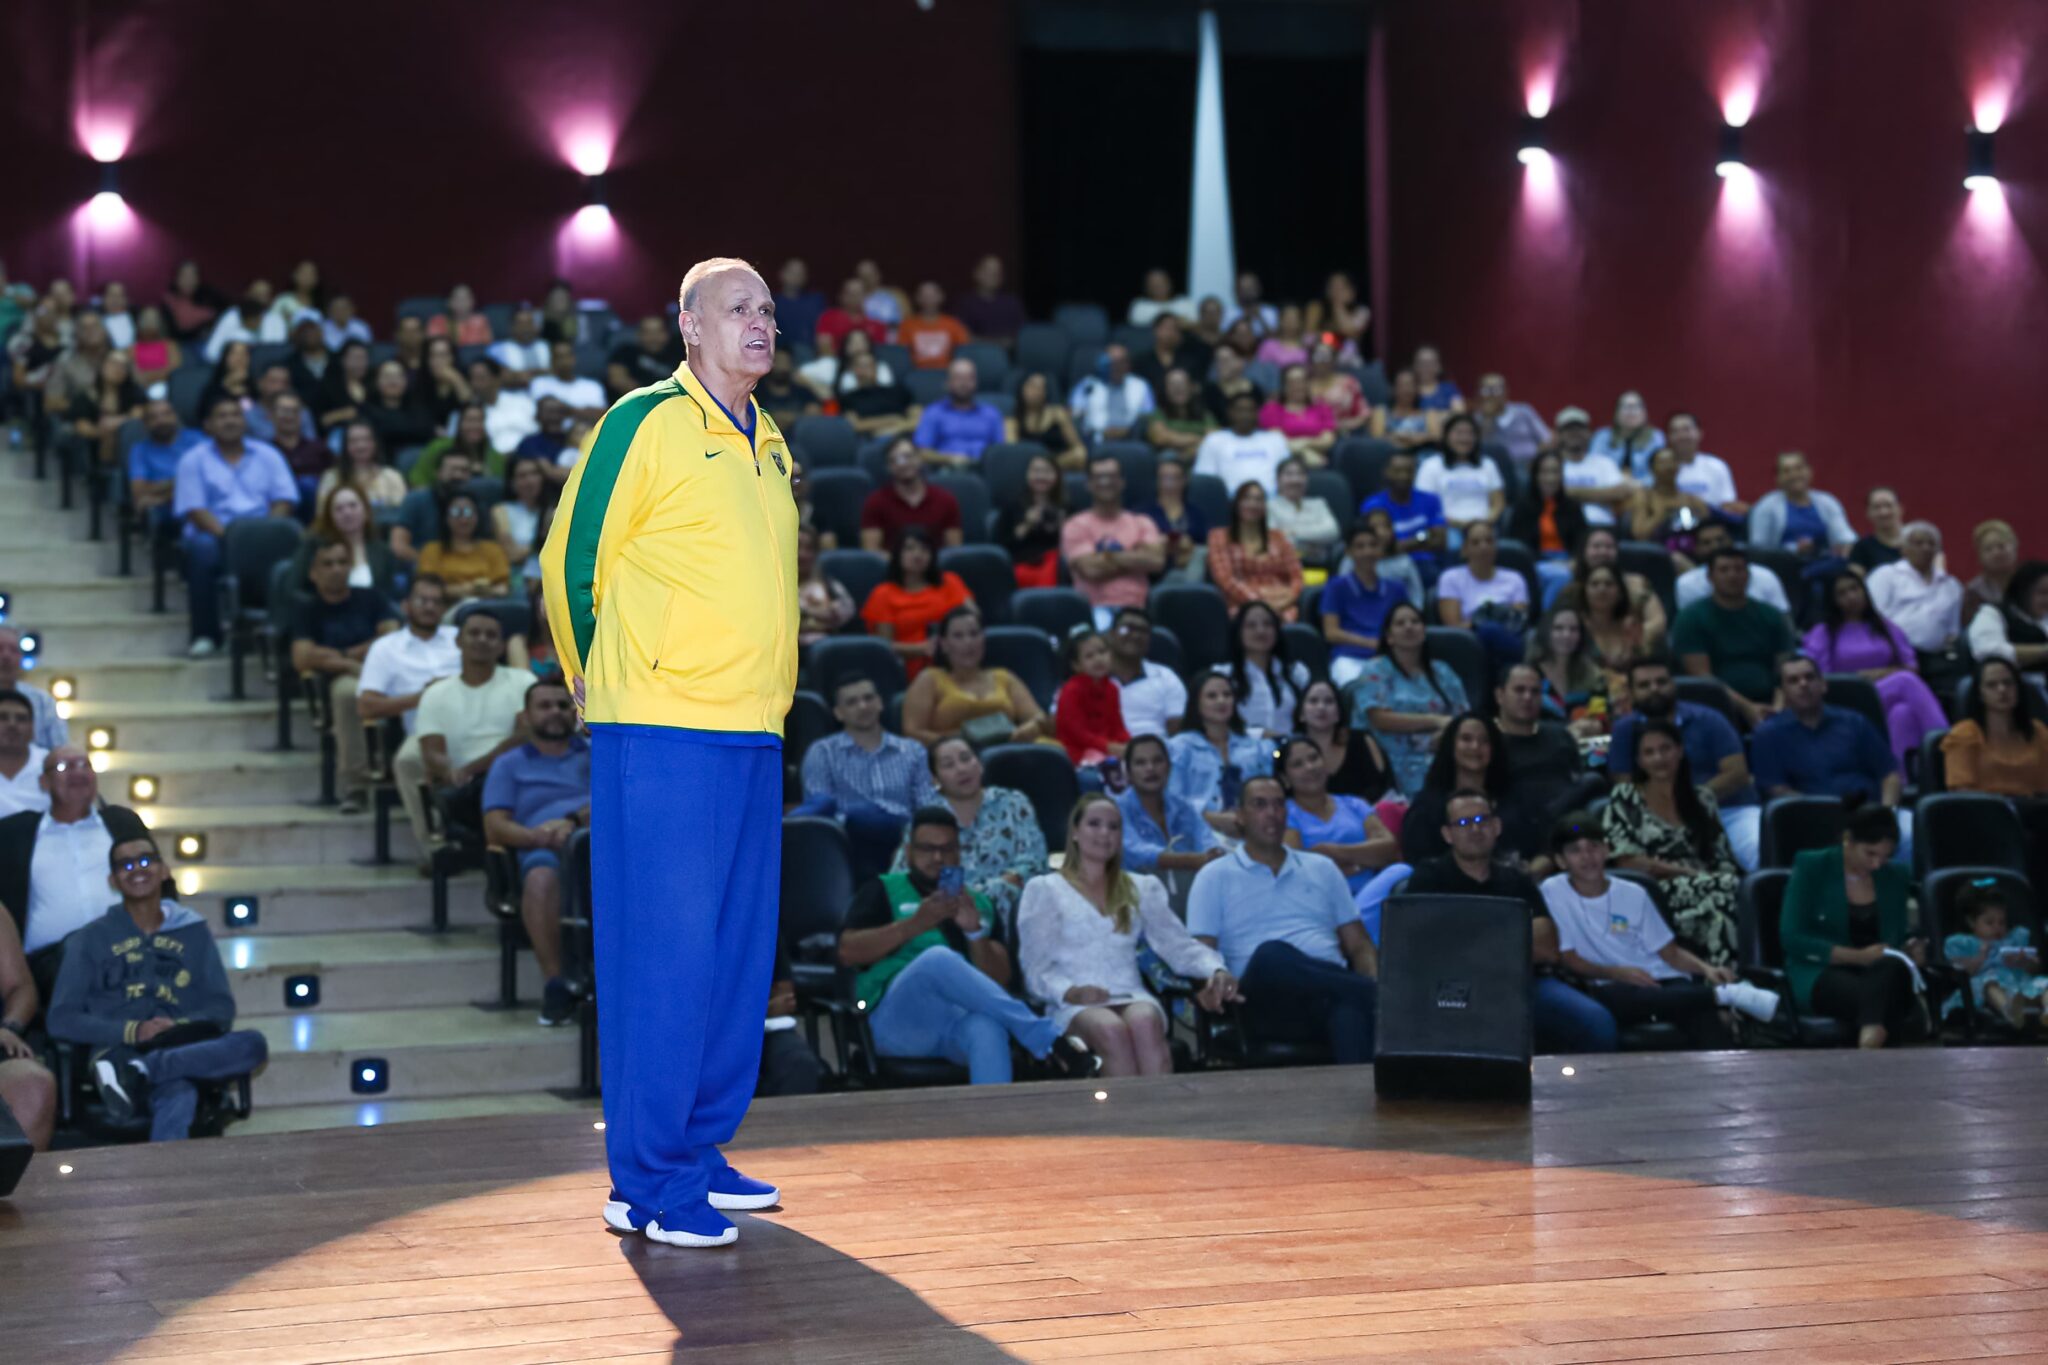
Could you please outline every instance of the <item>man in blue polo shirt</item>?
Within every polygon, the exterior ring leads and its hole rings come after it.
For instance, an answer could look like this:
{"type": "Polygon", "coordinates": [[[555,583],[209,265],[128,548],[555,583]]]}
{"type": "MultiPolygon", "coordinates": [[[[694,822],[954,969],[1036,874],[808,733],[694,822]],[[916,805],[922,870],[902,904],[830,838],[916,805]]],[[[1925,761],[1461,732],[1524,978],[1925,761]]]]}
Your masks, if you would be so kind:
{"type": "Polygon", "coordinates": [[[172,522],[171,508],[179,464],[186,452],[207,439],[199,430],[183,427],[170,401],[161,398],[148,401],[143,412],[144,439],[130,446],[127,469],[131,504],[138,513],[147,514],[153,526],[172,522]]]}
{"type": "Polygon", "coordinates": [[[184,524],[182,539],[192,627],[191,657],[204,658],[216,651],[221,633],[216,587],[226,526],[244,517],[292,517],[296,511],[300,492],[285,458],[272,446],[246,438],[246,420],[239,400],[222,395],[205,415],[208,440],[193,445],[179,460],[174,483],[173,512],[184,524]]]}
{"type": "Polygon", "coordinates": [[[945,399],[926,408],[912,438],[926,462],[964,468],[976,464],[987,447],[1004,439],[1004,420],[994,405],[978,399],[978,373],[973,361],[963,358],[952,361],[947,370],[947,391],[945,399]]]}
{"type": "Polygon", "coordinates": [[[1398,450],[1387,456],[1382,473],[1383,490],[1364,501],[1360,508],[1361,518],[1376,510],[1386,511],[1394,527],[1396,545],[1383,548],[1382,553],[1407,553],[1427,585],[1433,585],[1440,571],[1435,553],[1445,549],[1447,524],[1439,496],[1413,487],[1418,463],[1412,451],[1398,450]]]}
{"type": "Polygon", "coordinates": [[[1652,719],[1668,720],[1678,728],[1696,782],[1706,785],[1717,797],[1719,818],[1739,865],[1746,872],[1756,869],[1759,851],[1761,804],[1740,737],[1727,719],[1711,707],[1678,699],[1671,659],[1662,655],[1650,655],[1631,661],[1627,673],[1633,710],[1614,721],[1606,764],[1610,775],[1624,775],[1632,769],[1635,745],[1643,723],[1652,719]]]}
{"type": "MultiPolygon", "coordinates": [[[[1824,704],[1828,684],[1815,661],[1796,654],[1778,664],[1778,682],[1786,707],[1757,728],[1752,737],[1756,777],[1766,799],[1800,795],[1856,797],[1897,808],[1902,794],[1902,777],[1888,739],[1860,713],[1824,704]]],[[[1900,837],[1896,858],[1910,865],[1913,831],[1911,811],[1899,812],[1900,837]]]]}
{"type": "Polygon", "coordinates": [[[1328,857],[1285,847],[1288,798],[1278,779],[1258,775],[1243,782],[1237,809],[1246,840],[1239,849],[1208,863],[1195,877],[1188,899],[1187,928],[1201,941],[1220,950],[1245,999],[1246,1026],[1254,1034],[1278,1041],[1325,1041],[1337,1063],[1368,1063],[1374,1056],[1377,958],[1343,873],[1328,857]]]}
{"type": "Polygon", "coordinates": [[[521,884],[521,916],[545,979],[541,1024],[549,1027],[565,1022],[573,1013],[573,997],[561,974],[560,924],[561,857],[575,831],[589,824],[591,782],[589,744],[576,733],[576,711],[566,682],[558,675],[538,680],[527,688],[524,715],[529,742],[498,757],[490,766],[482,798],[485,838],[492,844],[516,850],[521,884]]]}
{"type": "Polygon", "coordinates": [[[1348,544],[1351,572],[1333,578],[1323,590],[1317,603],[1324,636],[1331,646],[1330,678],[1340,688],[1362,673],[1367,662],[1379,651],[1382,625],[1391,607],[1408,599],[1403,585],[1380,577],[1377,567],[1385,549],[1382,537],[1370,523],[1360,522],[1352,531],[1348,544]]]}

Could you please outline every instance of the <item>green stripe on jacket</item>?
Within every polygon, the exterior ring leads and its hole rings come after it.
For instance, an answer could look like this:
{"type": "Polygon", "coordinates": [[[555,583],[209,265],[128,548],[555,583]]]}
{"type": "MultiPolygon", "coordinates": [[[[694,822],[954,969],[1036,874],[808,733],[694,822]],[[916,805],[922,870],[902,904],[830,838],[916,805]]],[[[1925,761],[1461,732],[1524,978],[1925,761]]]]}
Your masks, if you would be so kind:
{"type": "Polygon", "coordinates": [[[606,515],[615,486],[634,438],[643,422],[662,401],[682,395],[682,387],[672,378],[621,399],[605,416],[591,450],[583,458],[585,465],[570,520],[562,571],[573,629],[576,657],[587,665],[595,631],[595,570],[606,515]]]}

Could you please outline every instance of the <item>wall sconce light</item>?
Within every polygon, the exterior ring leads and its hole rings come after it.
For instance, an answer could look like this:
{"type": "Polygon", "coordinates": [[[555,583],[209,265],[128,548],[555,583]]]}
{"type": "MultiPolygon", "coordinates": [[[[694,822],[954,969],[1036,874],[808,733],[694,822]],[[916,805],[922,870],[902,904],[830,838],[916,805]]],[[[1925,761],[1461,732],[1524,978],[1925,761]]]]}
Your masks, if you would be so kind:
{"type": "Polygon", "coordinates": [[[1966,174],[1963,184],[1972,191],[1990,188],[1997,184],[1994,157],[1994,132],[1973,128],[1966,132],[1966,174]]]}
{"type": "Polygon", "coordinates": [[[595,174],[584,175],[585,201],[586,206],[602,208],[608,207],[606,180],[602,172],[595,174]]]}
{"type": "Polygon", "coordinates": [[[1534,115],[1524,114],[1520,120],[1520,134],[1518,142],[1517,158],[1523,165],[1531,165],[1548,156],[1547,138],[1543,119],[1534,115]]]}
{"type": "Polygon", "coordinates": [[[1719,134],[1719,149],[1715,169],[1718,176],[1726,178],[1744,169],[1746,165],[1743,154],[1743,130],[1739,127],[1725,124],[1719,134]]]}

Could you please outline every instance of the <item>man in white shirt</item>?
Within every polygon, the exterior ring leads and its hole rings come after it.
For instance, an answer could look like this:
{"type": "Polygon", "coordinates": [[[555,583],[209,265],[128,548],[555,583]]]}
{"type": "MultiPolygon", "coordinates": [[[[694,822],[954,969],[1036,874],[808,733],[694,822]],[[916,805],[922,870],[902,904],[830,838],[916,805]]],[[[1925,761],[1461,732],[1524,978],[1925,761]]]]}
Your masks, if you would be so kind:
{"type": "Polygon", "coordinates": [[[1154,396],[1145,381],[1132,373],[1128,348],[1112,343],[1104,352],[1105,373],[1084,378],[1073,390],[1069,406],[1082,434],[1091,441],[1128,439],[1141,428],[1144,417],[1154,410],[1154,396]]]}
{"type": "Polygon", "coordinates": [[[0,817],[24,811],[44,811],[48,809],[48,797],[41,784],[43,764],[47,751],[33,743],[34,713],[31,703],[20,692],[10,689],[0,693],[0,817]]]}
{"type": "Polygon", "coordinates": [[[1239,275],[1235,285],[1235,300],[1222,324],[1227,332],[1241,317],[1250,320],[1255,335],[1262,338],[1274,332],[1278,324],[1278,312],[1274,305],[1264,302],[1261,282],[1256,274],[1245,272],[1239,275]]]}
{"type": "Polygon", "coordinates": [[[474,611],[455,635],[460,670],[427,687],[414,714],[414,732],[393,759],[393,776],[424,859],[429,847],[424,791],[428,787],[461,786],[484,777],[494,759],[525,741],[521,725],[526,691],[535,679],[530,673],[500,663],[505,643],[501,623],[487,611],[474,611]]]}
{"type": "Polygon", "coordinates": [[[1581,503],[1588,526],[1615,526],[1615,508],[1627,506],[1634,498],[1635,486],[1610,456],[1591,453],[1590,415],[1581,407],[1568,407],[1558,412],[1555,425],[1559,452],[1563,458],[1562,471],[1567,494],[1581,503]]]}
{"type": "Polygon", "coordinates": [[[1702,430],[1696,417],[1688,413],[1675,413],[1666,422],[1666,440],[1679,459],[1678,488],[1700,498],[1716,509],[1738,517],[1747,514],[1748,504],[1738,500],[1732,471],[1726,462],[1713,455],[1701,451],[1702,430]]]}
{"type": "Polygon", "coordinates": [[[370,722],[399,717],[411,734],[423,692],[432,682],[460,671],[461,662],[454,629],[442,623],[447,607],[447,586],[437,574],[417,575],[402,606],[406,627],[375,639],[365,656],[357,683],[357,709],[363,721],[370,722]]]}
{"type": "Polygon", "coordinates": [[[540,337],[536,314],[531,307],[521,304],[511,315],[511,335],[494,343],[488,352],[504,369],[503,381],[506,387],[523,390],[536,378],[546,374],[551,362],[550,345],[540,337]]]}
{"type": "Polygon", "coordinates": [[[1954,644],[1965,624],[1960,619],[1963,586],[1940,566],[1941,535],[1931,522],[1913,521],[1903,529],[1902,559],[1871,572],[1867,585],[1874,608],[1901,631],[1916,649],[1934,653],[1954,644]]]}
{"type": "MultiPolygon", "coordinates": [[[[476,403],[483,408],[491,448],[500,452],[513,452],[525,438],[539,431],[534,396],[505,386],[503,365],[490,355],[473,360],[467,371],[476,403]]],[[[459,411],[451,415],[449,433],[455,435],[460,419],[459,411]]]]}
{"type": "Polygon", "coordinates": [[[204,353],[207,362],[217,364],[227,347],[235,341],[243,341],[253,345],[282,343],[288,339],[286,318],[271,309],[271,290],[266,280],[251,281],[238,305],[223,312],[205,344],[204,353]]]}
{"type": "MultiPolygon", "coordinates": [[[[1712,595],[1712,586],[1709,580],[1709,559],[1716,550],[1733,547],[1732,531],[1721,522],[1707,522],[1696,533],[1693,557],[1697,562],[1694,568],[1679,576],[1675,585],[1676,607],[1681,610],[1712,595]]],[[[1789,617],[1793,613],[1786,591],[1773,570],[1761,564],[1751,563],[1747,593],[1750,599],[1775,607],[1789,617]]]]}
{"type": "Polygon", "coordinates": [[[1232,498],[1239,487],[1248,482],[1258,482],[1271,499],[1277,492],[1277,468],[1290,454],[1285,438],[1278,431],[1258,429],[1259,400],[1251,393],[1240,393],[1229,400],[1228,425],[1206,435],[1198,448],[1191,472],[1220,477],[1232,498]]]}
{"type": "Polygon", "coordinates": [[[107,859],[118,830],[123,838],[138,837],[144,830],[135,812],[121,807],[98,808],[97,776],[84,750],[66,745],[50,753],[41,766],[40,779],[49,801],[49,809],[38,817],[32,833],[12,825],[0,843],[6,857],[24,859],[28,864],[23,949],[30,955],[38,985],[45,990],[56,980],[55,953],[46,960],[37,955],[59,944],[74,931],[103,916],[113,897],[107,885],[107,859]]]}
{"type": "Polygon", "coordinates": [[[603,386],[597,379],[577,375],[575,346],[567,341],[556,341],[552,346],[549,372],[533,379],[527,389],[536,404],[542,398],[552,396],[561,400],[573,421],[595,422],[603,416],[608,404],[603,386]]]}
{"type": "Polygon", "coordinates": [[[23,675],[24,655],[21,646],[21,631],[14,626],[0,625],[0,691],[11,690],[19,692],[29,702],[35,717],[33,742],[46,749],[53,749],[69,742],[68,723],[59,713],[57,702],[48,692],[27,682],[23,675]]]}
{"type": "Polygon", "coordinates": [[[1147,658],[1151,639],[1151,623],[1144,609],[1130,605],[1116,612],[1106,638],[1112,658],[1110,677],[1118,684],[1125,727],[1132,737],[1148,733],[1163,738],[1177,730],[1187,705],[1186,685],[1176,672],[1147,658]]]}

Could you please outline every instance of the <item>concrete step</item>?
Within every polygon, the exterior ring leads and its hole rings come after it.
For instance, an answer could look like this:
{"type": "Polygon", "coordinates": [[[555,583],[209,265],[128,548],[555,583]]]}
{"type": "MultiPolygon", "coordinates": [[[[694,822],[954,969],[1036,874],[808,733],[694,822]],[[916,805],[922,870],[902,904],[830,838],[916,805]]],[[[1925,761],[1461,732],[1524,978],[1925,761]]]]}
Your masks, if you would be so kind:
{"type": "MultiPolygon", "coordinates": [[[[303,866],[222,866],[210,863],[182,865],[177,874],[182,900],[205,917],[224,943],[246,932],[243,926],[229,923],[225,908],[229,901],[255,897],[260,918],[251,931],[273,937],[350,931],[424,930],[431,924],[431,883],[409,864],[373,865],[338,862],[303,866]]],[[[498,921],[484,908],[482,875],[470,872],[451,882],[449,901],[450,928],[494,926],[498,921]]]]}
{"type": "Polygon", "coordinates": [[[352,1093],[351,1080],[369,1060],[380,1061],[389,1088],[375,1099],[384,1102],[573,1088],[577,1081],[577,1031],[573,1025],[546,1029],[537,1024],[537,1006],[502,1011],[463,1006],[254,1017],[245,1022],[265,1035],[271,1051],[267,1066],[256,1078],[253,1097],[257,1106],[360,1102],[370,1098],[352,1093]]]}
{"type": "MultiPolygon", "coordinates": [[[[5,589],[10,595],[9,619],[40,626],[49,619],[90,618],[150,611],[152,604],[151,580],[146,574],[128,577],[74,577],[51,574],[41,580],[18,574],[9,576],[5,589]]],[[[185,597],[182,580],[172,579],[166,582],[166,614],[183,618],[185,597]]]]}
{"type": "MultiPolygon", "coordinates": [[[[43,576],[45,581],[57,575],[86,579],[116,576],[119,563],[118,548],[112,538],[97,543],[84,539],[82,522],[78,534],[72,538],[52,539],[49,543],[34,544],[0,541],[0,583],[6,583],[19,573],[43,576]]],[[[146,552],[136,562],[146,564],[146,552]]]]}
{"type": "MultiPolygon", "coordinates": [[[[244,805],[263,803],[291,804],[316,799],[319,786],[318,758],[316,749],[302,747],[286,752],[221,749],[158,751],[121,750],[94,754],[93,758],[106,798],[119,803],[181,806],[244,805]],[[133,783],[139,776],[150,779],[149,790],[137,791],[133,783]]],[[[125,745],[128,736],[124,724],[119,733],[125,745]]],[[[314,743],[309,736],[299,736],[307,746],[314,743]]],[[[74,735],[86,733],[74,724],[74,735]]]]}
{"type": "MultiPolygon", "coordinates": [[[[501,955],[496,928],[475,925],[437,934],[414,930],[363,931],[288,935],[265,933],[244,934],[221,942],[240,1016],[247,1017],[493,1003],[497,999],[501,955]],[[318,978],[318,1004],[308,1006],[291,990],[292,979],[309,974],[318,978]]],[[[531,953],[519,954],[518,990],[520,1000],[538,1000],[543,981],[531,953]]]]}
{"type": "MultiPolygon", "coordinates": [[[[225,756],[265,752],[275,744],[276,702],[259,698],[240,702],[203,700],[78,701],[72,704],[68,721],[74,742],[86,743],[95,729],[112,729],[112,750],[131,754],[139,765],[151,753],[210,749],[225,756]]],[[[302,715],[295,726],[295,742],[316,753],[310,724],[302,715]]],[[[306,791],[309,799],[318,791],[306,791]]]]}
{"type": "MultiPolygon", "coordinates": [[[[259,866],[282,867],[345,864],[372,856],[374,840],[373,820],[368,813],[346,816],[331,807],[288,803],[273,805],[156,806],[146,809],[143,816],[160,841],[171,840],[164,850],[176,870],[259,866]],[[189,856],[178,851],[179,836],[202,833],[206,839],[204,856],[189,856]]],[[[417,857],[412,832],[401,816],[395,817],[392,832],[392,857],[402,865],[417,857]]],[[[425,882],[412,873],[424,892],[425,882]]]]}
{"type": "Polygon", "coordinates": [[[461,1096],[436,1099],[390,1100],[371,1099],[325,1104],[257,1106],[248,1120],[235,1123],[227,1129],[228,1137],[311,1131],[343,1127],[372,1127],[423,1120],[585,1112],[593,1124],[602,1120],[601,1102],[544,1090],[520,1094],[461,1096]]]}
{"type": "MultiPolygon", "coordinates": [[[[180,655],[149,659],[124,659],[82,658],[69,652],[61,658],[53,655],[37,670],[31,680],[47,688],[54,677],[70,678],[77,702],[147,702],[225,700],[229,690],[229,668],[224,656],[192,661],[180,655]]],[[[254,698],[275,695],[253,659],[245,675],[245,686],[254,698]]]]}
{"type": "MultiPolygon", "coordinates": [[[[10,611],[10,620],[36,629],[42,637],[43,667],[60,673],[65,662],[89,659],[160,659],[183,656],[190,639],[189,618],[181,612],[154,613],[147,610],[97,611],[74,614],[51,612],[33,614],[10,611]]],[[[0,586],[9,581],[4,567],[0,567],[0,586]]],[[[13,552],[0,548],[0,558],[13,552]]]]}

